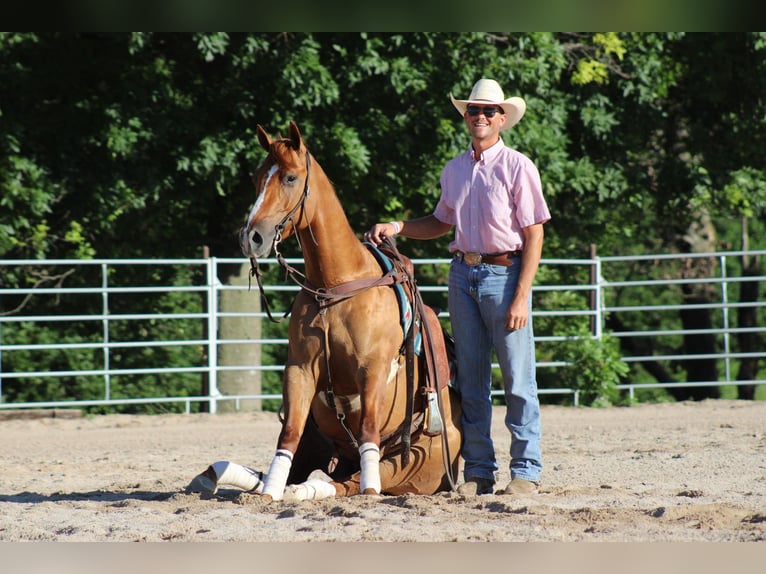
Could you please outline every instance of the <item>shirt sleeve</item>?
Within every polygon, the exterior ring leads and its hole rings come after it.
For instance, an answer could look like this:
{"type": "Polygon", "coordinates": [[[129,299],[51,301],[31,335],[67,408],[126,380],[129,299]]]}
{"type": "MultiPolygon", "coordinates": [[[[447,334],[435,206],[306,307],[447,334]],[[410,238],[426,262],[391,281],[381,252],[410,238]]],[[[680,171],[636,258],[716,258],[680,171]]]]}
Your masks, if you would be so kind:
{"type": "Polygon", "coordinates": [[[514,199],[516,219],[521,228],[541,223],[545,223],[552,218],[543,195],[541,180],[538,169],[532,161],[525,156],[521,156],[518,172],[515,177],[512,191],[514,199]]]}
{"type": "Polygon", "coordinates": [[[445,167],[442,171],[440,180],[441,188],[441,193],[440,198],[434,210],[433,215],[440,221],[453,226],[456,225],[456,218],[454,209],[449,206],[444,191],[446,189],[445,182],[447,168],[445,167]]]}

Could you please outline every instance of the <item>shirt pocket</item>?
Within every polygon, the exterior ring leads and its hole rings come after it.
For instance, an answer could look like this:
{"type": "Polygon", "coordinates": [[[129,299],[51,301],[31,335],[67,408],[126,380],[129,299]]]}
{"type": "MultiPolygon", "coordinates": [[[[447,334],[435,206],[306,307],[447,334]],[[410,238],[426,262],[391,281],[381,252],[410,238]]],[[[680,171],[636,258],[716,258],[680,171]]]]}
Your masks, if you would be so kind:
{"type": "Polygon", "coordinates": [[[485,193],[485,201],[482,202],[482,215],[486,221],[510,221],[512,210],[511,195],[509,189],[500,180],[494,179],[490,181],[485,193]]]}

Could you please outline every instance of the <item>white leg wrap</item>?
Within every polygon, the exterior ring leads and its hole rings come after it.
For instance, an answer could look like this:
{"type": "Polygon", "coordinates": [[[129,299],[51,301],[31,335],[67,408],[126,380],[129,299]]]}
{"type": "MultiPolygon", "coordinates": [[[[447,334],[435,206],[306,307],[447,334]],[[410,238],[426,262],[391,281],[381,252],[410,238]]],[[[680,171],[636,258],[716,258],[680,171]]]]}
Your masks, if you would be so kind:
{"type": "Polygon", "coordinates": [[[379,469],[380,455],[379,447],[373,443],[367,442],[359,446],[361,472],[360,489],[363,494],[367,489],[372,489],[379,495],[381,491],[380,468],[379,469]]]}
{"type": "Polygon", "coordinates": [[[185,489],[186,494],[195,493],[200,493],[206,495],[213,495],[218,491],[217,482],[217,478],[213,472],[214,477],[210,478],[210,472],[213,466],[209,466],[204,472],[196,476],[185,489]]]}
{"type": "Polygon", "coordinates": [[[218,461],[211,465],[217,477],[217,484],[233,486],[242,489],[246,491],[260,494],[263,489],[263,473],[236,463],[227,461],[218,461]]]}
{"type": "Polygon", "coordinates": [[[303,483],[294,485],[290,485],[286,487],[283,500],[288,501],[319,500],[334,497],[336,494],[336,488],[330,483],[320,479],[310,479],[303,483]]]}
{"type": "Polygon", "coordinates": [[[271,463],[262,493],[264,495],[270,495],[273,500],[282,500],[283,495],[287,480],[288,475],[291,468],[293,455],[290,451],[283,449],[278,449],[271,463]]]}

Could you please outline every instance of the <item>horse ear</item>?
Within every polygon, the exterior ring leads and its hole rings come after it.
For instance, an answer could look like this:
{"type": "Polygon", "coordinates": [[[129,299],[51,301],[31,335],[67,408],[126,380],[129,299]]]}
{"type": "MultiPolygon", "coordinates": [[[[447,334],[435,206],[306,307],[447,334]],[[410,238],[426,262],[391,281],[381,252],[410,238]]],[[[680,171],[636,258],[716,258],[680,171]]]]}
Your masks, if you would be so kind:
{"type": "Polygon", "coordinates": [[[270,150],[270,146],[272,141],[271,138],[259,123],[256,128],[258,141],[264,150],[268,152],[270,150]]]}
{"type": "Polygon", "coordinates": [[[289,134],[291,142],[291,146],[296,150],[300,149],[302,141],[302,137],[299,129],[297,125],[294,121],[291,121],[289,127],[289,134]]]}

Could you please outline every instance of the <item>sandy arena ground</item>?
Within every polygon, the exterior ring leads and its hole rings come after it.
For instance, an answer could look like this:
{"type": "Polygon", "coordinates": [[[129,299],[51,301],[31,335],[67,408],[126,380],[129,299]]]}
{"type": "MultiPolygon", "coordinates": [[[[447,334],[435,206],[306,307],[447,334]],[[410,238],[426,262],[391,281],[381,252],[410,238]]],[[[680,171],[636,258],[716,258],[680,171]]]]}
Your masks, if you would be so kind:
{"type": "MultiPolygon", "coordinates": [[[[212,498],[183,493],[189,481],[213,462],[226,459],[266,471],[273,455],[279,425],[273,413],[132,416],[116,415],[77,418],[1,419],[0,541],[82,541],[371,542],[582,542],[766,542],[766,402],[707,401],[699,403],[663,404],[604,409],[543,406],[545,471],[541,491],[535,496],[513,497],[495,495],[468,497],[449,492],[432,496],[360,497],[296,503],[266,502],[258,496],[227,489],[212,498]]],[[[495,409],[494,433],[500,466],[498,487],[507,483],[509,435],[502,425],[502,409],[495,409]]]]}

